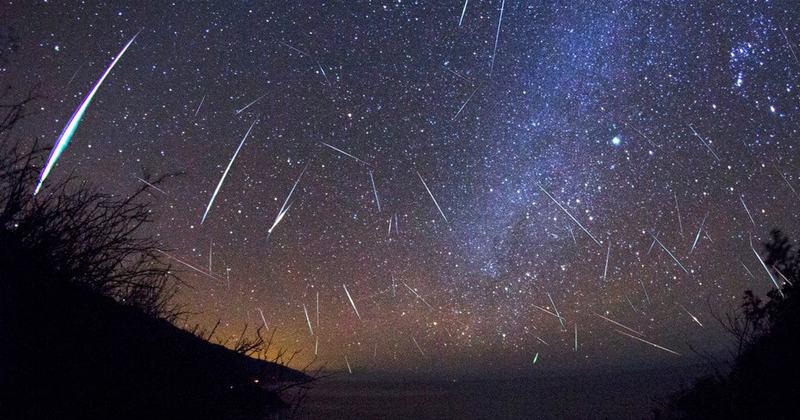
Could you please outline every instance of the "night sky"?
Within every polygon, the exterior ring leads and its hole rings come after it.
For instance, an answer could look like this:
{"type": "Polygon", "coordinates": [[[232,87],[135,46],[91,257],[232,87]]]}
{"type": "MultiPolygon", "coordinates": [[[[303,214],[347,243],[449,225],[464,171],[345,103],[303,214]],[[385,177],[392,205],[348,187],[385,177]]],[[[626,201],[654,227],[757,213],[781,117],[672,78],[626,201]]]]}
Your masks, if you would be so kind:
{"type": "Polygon", "coordinates": [[[302,350],[297,365],[314,357],[331,368],[367,372],[519,375],[542,369],[667,366],[695,358],[690,347],[719,353],[726,340],[712,314],[737,304],[746,287],[765,293],[774,283],[753,251],[775,226],[798,238],[800,78],[800,9],[795,1],[466,1],[403,1],[388,2],[219,2],[175,4],[164,2],[3,2],[0,19],[19,36],[20,50],[1,66],[0,80],[22,92],[38,84],[42,97],[15,135],[53,144],[77,107],[126,43],[141,31],[102,84],[40,194],[45,199],[49,183],[74,173],[115,196],[131,194],[145,174],[186,173],[152,190],[154,223],[151,227],[187,284],[177,299],[192,313],[185,324],[211,327],[220,318],[219,336],[235,340],[244,326],[267,326],[282,347],[302,350]],[[202,224],[203,214],[233,155],[252,126],[202,224]]]}

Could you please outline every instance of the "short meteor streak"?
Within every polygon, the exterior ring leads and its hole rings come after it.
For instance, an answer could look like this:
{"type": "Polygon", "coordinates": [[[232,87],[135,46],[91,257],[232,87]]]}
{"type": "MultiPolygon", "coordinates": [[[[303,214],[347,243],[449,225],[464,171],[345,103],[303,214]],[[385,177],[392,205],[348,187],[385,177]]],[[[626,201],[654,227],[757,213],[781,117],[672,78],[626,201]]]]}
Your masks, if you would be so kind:
{"type": "Polygon", "coordinates": [[[167,192],[151,183],[137,176],[136,175],[137,180],[158,191],[166,195],[168,195],[167,192]]]}
{"type": "MultiPolygon", "coordinates": [[[[372,171],[370,169],[369,174],[374,194],[375,199],[378,210],[378,212],[381,212],[381,207],[375,183],[372,171]]],[[[390,220],[390,228],[391,226],[391,218],[390,220]]]]}
{"type": "Polygon", "coordinates": [[[653,237],[656,242],[660,245],[662,249],[668,253],[675,262],[684,272],[688,274],[689,273],[688,271],[683,265],[666,246],[659,240],[654,236],[653,237]]]}
{"type": "Polygon", "coordinates": [[[465,0],[465,2],[462,11],[458,26],[461,27],[465,13],[468,3],[469,0],[465,0]]]}
{"type": "Polygon", "coordinates": [[[501,5],[500,15],[499,17],[494,46],[490,67],[490,74],[492,73],[495,60],[499,37],[502,21],[504,9],[505,0],[502,0],[501,5]]]}
{"type": "Polygon", "coordinates": [[[370,164],[343,150],[324,142],[320,141],[321,144],[338,152],[339,153],[349,157],[357,161],[370,167],[373,167],[370,164]]]}
{"type": "Polygon", "coordinates": [[[695,239],[691,248],[690,253],[691,254],[695,248],[699,240],[704,224],[705,221],[708,215],[708,213],[706,213],[706,214],[702,220],[697,232],[695,239]]]}
{"type": "Polygon", "coordinates": [[[418,343],[416,339],[412,336],[412,339],[414,343],[418,349],[422,356],[425,356],[425,354],[424,352],[418,343]]]}
{"type": "Polygon", "coordinates": [[[268,229],[268,237],[282,220],[291,207],[293,203],[289,203],[290,199],[308,167],[310,163],[306,165],[301,173],[298,177],[289,193],[286,198],[274,221],[272,226],[268,229]]]}
{"type": "Polygon", "coordinates": [[[644,334],[631,328],[620,323],[614,320],[599,314],[595,312],[592,312],[595,316],[599,317],[613,324],[632,332],[638,335],[643,336],[644,334]]]}
{"type": "Polygon", "coordinates": [[[684,305],[679,302],[677,303],[692,319],[692,320],[700,326],[703,327],[703,325],[696,316],[693,315],[684,305]]]}
{"type": "Polygon", "coordinates": [[[433,308],[428,302],[412,288],[409,286],[404,282],[403,281],[404,286],[410,291],[427,306],[431,309],[433,309],[433,308]]]}
{"type": "Polygon", "coordinates": [[[756,223],[744,200],[743,196],[740,196],[740,200],[751,222],[755,227],[756,223]]]}
{"type": "Polygon", "coordinates": [[[750,237],[750,245],[751,249],[757,258],[775,286],[777,290],[778,290],[782,297],[784,297],[784,294],[774,277],[759,254],[754,247],[752,243],[752,237],[750,237]]]}
{"type": "Polygon", "coordinates": [[[575,324],[574,327],[574,351],[577,352],[578,350],[578,335],[577,324],[575,324]]]}
{"type": "Polygon", "coordinates": [[[206,272],[180,259],[161,250],[155,250],[158,252],[166,256],[171,259],[172,259],[185,266],[199,273],[211,278],[215,280],[221,281],[221,279],[213,275],[212,273],[206,272]]]}
{"type": "Polygon", "coordinates": [[[552,305],[556,315],[557,316],[562,327],[562,328],[566,329],[564,321],[564,319],[559,313],[554,301],[548,291],[547,295],[552,305]]]}
{"type": "Polygon", "coordinates": [[[609,239],[609,241],[606,258],[605,262],[605,266],[603,276],[603,282],[606,282],[610,255],[611,246],[611,242],[609,239]]]}
{"type": "Polygon", "coordinates": [[[537,185],[556,205],[569,217],[598,245],[602,245],[582,224],[565,208],[546,190],[544,188],[542,185],[537,183],[537,185]]]}
{"type": "Polygon", "coordinates": [[[418,176],[429,194],[441,215],[447,224],[449,222],[445,215],[434,196],[423,178],[419,172],[418,170],[417,172],[418,176]]]}
{"type": "Polygon", "coordinates": [[[261,308],[257,308],[257,310],[259,313],[262,320],[264,326],[266,330],[269,330],[267,323],[264,316],[263,312],[261,308]]]}
{"type": "Polygon", "coordinates": [[[462,105],[458,111],[453,117],[451,120],[455,120],[460,114],[478,90],[478,88],[477,87],[462,105]]]}
{"type": "Polygon", "coordinates": [[[352,370],[348,359],[346,354],[345,356],[344,356],[349,373],[352,374],[352,370]]]}
{"type": "Polygon", "coordinates": [[[89,93],[83,100],[80,105],[72,115],[58,137],[45,166],[41,172],[33,194],[38,194],[44,182],[60,157],[66,149],[78,126],[82,118],[92,101],[95,95],[106,78],[111,72],[114,67],[137,37],[139,33],[136,33],[128,42],[114,59],[99,79],[98,79],[89,93]]]}
{"type": "Polygon", "coordinates": [[[564,318],[547,309],[534,304],[531,304],[531,306],[556,318],[560,320],[560,321],[564,318]]]}
{"type": "Polygon", "coordinates": [[[248,104],[244,107],[235,111],[236,116],[237,115],[241,113],[259,101],[263,98],[267,96],[267,94],[264,94],[248,104]]]}
{"type": "Polygon", "coordinates": [[[314,335],[311,322],[308,313],[307,308],[305,304],[303,304],[304,313],[306,318],[310,334],[311,335],[313,336],[314,335]]]}
{"type": "Polygon", "coordinates": [[[683,229],[680,210],[676,193],[673,191],[674,198],[677,216],[679,226],[679,230],[682,237],[683,235],[683,229]]]}
{"type": "Polygon", "coordinates": [[[203,104],[206,97],[205,93],[201,100],[198,106],[194,115],[194,117],[198,117],[197,116],[203,104]]]}
{"type": "Polygon", "coordinates": [[[345,291],[348,298],[350,302],[352,307],[353,307],[354,311],[359,319],[360,320],[361,319],[360,315],[352,298],[345,284],[343,284],[344,291],[345,291]]]}
{"type": "Polygon", "coordinates": [[[641,278],[639,278],[639,281],[642,288],[644,292],[648,305],[652,304],[651,303],[649,295],[641,278]]]}
{"type": "Polygon", "coordinates": [[[689,124],[689,127],[693,133],[702,143],[705,146],[718,162],[721,161],[719,157],[714,151],[706,140],[701,137],[691,124],[689,124]]]}
{"type": "Polygon", "coordinates": [[[616,332],[634,339],[654,347],[665,351],[678,356],[681,356],[681,354],[677,352],[651,342],[636,336],[627,333],[623,331],[617,330],[615,330],[616,332]]]}
{"type": "Polygon", "coordinates": [[[254,126],[259,120],[255,120],[251,125],[241,141],[239,145],[224,172],[214,192],[213,193],[201,220],[201,225],[206,218],[223,183],[239,152],[254,126]]]}

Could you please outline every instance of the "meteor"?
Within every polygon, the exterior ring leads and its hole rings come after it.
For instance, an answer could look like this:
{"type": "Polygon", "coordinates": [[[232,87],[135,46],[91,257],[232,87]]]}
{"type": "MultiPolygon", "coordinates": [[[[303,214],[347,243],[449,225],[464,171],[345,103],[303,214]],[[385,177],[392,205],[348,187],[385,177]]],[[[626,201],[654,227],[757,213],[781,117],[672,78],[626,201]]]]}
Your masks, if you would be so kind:
{"type": "Polygon", "coordinates": [[[145,180],[135,175],[136,179],[150,187],[166,195],[169,195],[164,190],[145,180]]]}
{"type": "Polygon", "coordinates": [[[261,308],[257,308],[257,310],[259,313],[265,328],[265,329],[269,330],[267,323],[264,316],[263,312],[261,308]]]}
{"type": "Polygon", "coordinates": [[[354,310],[354,311],[359,319],[360,320],[361,318],[359,313],[351,296],[345,284],[343,284],[344,291],[345,291],[348,298],[354,310]]]}
{"type": "Polygon", "coordinates": [[[665,351],[678,356],[681,356],[681,354],[662,346],[656,344],[636,336],[627,333],[619,330],[614,330],[618,333],[624,335],[642,342],[649,345],[665,351]]]}
{"type": "Polygon", "coordinates": [[[415,338],[415,337],[412,336],[412,339],[414,343],[420,352],[422,356],[425,356],[425,354],[421,347],[420,346],[415,338]]]}
{"type": "Polygon", "coordinates": [[[320,141],[321,144],[338,152],[353,159],[370,167],[373,167],[370,164],[358,158],[353,155],[327,143],[323,142],[320,141]]]}
{"type": "Polygon", "coordinates": [[[268,231],[268,238],[274,229],[282,220],[285,215],[291,207],[293,203],[288,203],[292,195],[300,181],[303,175],[306,171],[310,163],[305,166],[303,170],[295,182],[293,186],[285,200],[273,224],[268,231]]]}
{"type": "Polygon", "coordinates": [[[492,72],[495,60],[496,53],[499,37],[502,21],[504,9],[505,0],[502,0],[499,18],[496,32],[496,36],[492,56],[490,68],[490,76],[492,72]]]}
{"type": "Polygon", "coordinates": [[[468,3],[469,0],[465,0],[461,15],[459,22],[459,28],[462,24],[463,20],[468,3]]]}
{"type": "Polygon", "coordinates": [[[644,334],[631,328],[624,325],[618,322],[595,312],[591,312],[596,316],[599,317],[613,324],[623,328],[636,334],[643,336],[644,334]]]}
{"type": "Polygon", "coordinates": [[[699,228],[694,241],[692,247],[690,251],[690,255],[692,253],[696,246],[700,237],[700,235],[704,225],[704,223],[708,215],[708,213],[706,213],[706,214],[702,220],[699,228]]]}
{"type": "MultiPolygon", "coordinates": [[[[369,174],[370,178],[378,210],[378,212],[381,212],[381,207],[375,183],[372,171],[370,169],[369,174]]],[[[391,225],[391,218],[390,220],[390,227],[391,225]]]]}
{"type": "Polygon", "coordinates": [[[307,308],[305,304],[303,304],[303,307],[309,330],[310,334],[310,335],[314,335],[310,318],[308,314],[307,308]]]}
{"type": "Polygon", "coordinates": [[[700,326],[703,327],[703,325],[696,316],[691,313],[684,305],[679,302],[677,303],[692,319],[692,320],[700,326]]]}
{"type": "Polygon", "coordinates": [[[602,245],[582,224],[570,213],[546,190],[542,186],[542,185],[537,183],[537,186],[568,216],[598,245],[602,245]]]}
{"type": "Polygon", "coordinates": [[[198,117],[197,116],[203,104],[206,97],[205,93],[201,100],[198,106],[194,115],[194,117],[198,117]]]}
{"type": "Polygon", "coordinates": [[[752,237],[750,237],[750,246],[752,250],[764,269],[766,271],[774,285],[781,295],[784,298],[784,294],[774,277],[759,254],[753,246],[752,241],[752,237]]]}
{"type": "Polygon", "coordinates": [[[60,157],[66,149],[80,122],[83,116],[101,85],[125,52],[134,41],[140,32],[137,32],[122,49],[95,84],[89,93],[83,100],[80,105],[70,118],[60,134],[49,156],[46,164],[40,174],[39,179],[34,191],[34,195],[38,194],[41,188],[43,183],[60,157]]]}
{"type": "Polygon", "coordinates": [[[417,173],[424,186],[429,194],[440,213],[446,223],[449,223],[445,215],[442,210],[431,191],[428,187],[424,179],[423,179],[421,175],[417,170],[417,173]]]}
{"type": "Polygon", "coordinates": [[[551,296],[548,291],[547,295],[552,305],[556,315],[559,320],[561,324],[562,328],[566,329],[564,322],[564,318],[560,315],[556,306],[551,296]]]}
{"type": "Polygon", "coordinates": [[[235,111],[236,116],[237,115],[244,111],[259,101],[266,96],[268,95],[266,94],[264,94],[248,104],[244,107],[235,111]]]}
{"type": "Polygon", "coordinates": [[[247,131],[235,152],[224,172],[214,192],[213,193],[201,220],[202,225],[209,211],[212,206],[217,195],[222,185],[240,150],[255,124],[259,121],[255,120],[247,131]]]}
{"type": "Polygon", "coordinates": [[[659,244],[662,249],[668,253],[668,254],[674,261],[684,272],[688,274],[689,273],[688,271],[683,265],[666,246],[659,240],[658,240],[656,236],[653,236],[654,240],[659,244]]]}

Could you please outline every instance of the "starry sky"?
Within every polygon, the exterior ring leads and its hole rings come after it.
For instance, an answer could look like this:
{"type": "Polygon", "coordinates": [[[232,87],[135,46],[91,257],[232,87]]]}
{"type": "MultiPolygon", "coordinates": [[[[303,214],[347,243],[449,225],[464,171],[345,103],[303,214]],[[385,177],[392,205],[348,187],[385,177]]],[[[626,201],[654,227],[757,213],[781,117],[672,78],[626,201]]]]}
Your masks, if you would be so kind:
{"type": "Polygon", "coordinates": [[[0,65],[2,82],[23,90],[38,85],[37,112],[22,123],[16,134],[53,144],[72,114],[124,45],[139,34],[103,83],[50,177],[55,180],[73,173],[116,195],[131,194],[146,174],[184,173],[151,191],[155,222],[151,228],[188,284],[178,298],[192,313],[184,323],[211,326],[220,319],[219,337],[235,339],[244,326],[267,326],[282,347],[299,351],[298,366],[316,357],[329,368],[362,372],[521,375],[540,369],[660,366],[684,363],[694,356],[689,346],[719,354],[727,343],[711,313],[735,306],[746,287],[765,293],[774,284],[752,249],[776,226],[797,238],[800,165],[798,158],[800,11],[793,1],[405,1],[335,2],[108,2],[4,1],[0,16],[19,38],[20,50],[0,65]],[[210,199],[239,145],[240,149],[210,208],[210,199]]]}

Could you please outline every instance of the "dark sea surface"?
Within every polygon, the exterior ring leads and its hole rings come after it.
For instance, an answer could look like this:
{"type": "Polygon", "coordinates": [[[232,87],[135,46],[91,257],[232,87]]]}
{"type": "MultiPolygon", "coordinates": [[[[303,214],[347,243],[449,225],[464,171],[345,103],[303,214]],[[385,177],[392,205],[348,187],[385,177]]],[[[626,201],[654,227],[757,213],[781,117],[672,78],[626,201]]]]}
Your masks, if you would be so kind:
{"type": "Polygon", "coordinates": [[[343,375],[317,383],[303,404],[303,413],[299,418],[312,419],[597,419],[632,419],[653,418],[653,409],[663,405],[669,394],[688,384],[704,371],[698,368],[674,368],[666,369],[560,375],[552,374],[520,379],[498,380],[420,381],[374,380],[343,375]]]}

